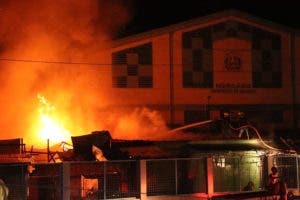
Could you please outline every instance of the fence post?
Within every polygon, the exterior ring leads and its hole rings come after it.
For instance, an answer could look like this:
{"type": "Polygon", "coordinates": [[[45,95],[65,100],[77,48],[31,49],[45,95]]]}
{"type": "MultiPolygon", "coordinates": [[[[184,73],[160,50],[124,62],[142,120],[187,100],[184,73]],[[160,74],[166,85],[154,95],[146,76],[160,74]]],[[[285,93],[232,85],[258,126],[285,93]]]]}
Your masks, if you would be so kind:
{"type": "Polygon", "coordinates": [[[273,155],[269,155],[267,158],[267,164],[268,174],[271,170],[271,169],[274,165],[274,159],[275,159],[273,155]]]}
{"type": "Polygon", "coordinates": [[[175,160],[175,175],[174,173],[175,177],[175,193],[177,196],[178,192],[178,181],[177,166],[177,161],[179,160],[175,159],[174,162],[175,160]]]}
{"type": "Polygon", "coordinates": [[[103,196],[104,195],[103,199],[104,197],[104,200],[106,199],[107,191],[106,193],[107,186],[106,188],[107,176],[107,170],[106,161],[104,161],[103,164],[104,164],[103,167],[103,194],[104,192],[103,196]]]}
{"type": "Polygon", "coordinates": [[[140,196],[141,200],[143,200],[147,199],[147,177],[146,164],[146,160],[140,160],[140,196]]]}
{"type": "Polygon", "coordinates": [[[296,170],[297,174],[296,172],[297,178],[297,189],[299,189],[299,161],[298,156],[295,156],[296,160],[296,170]]]}
{"type": "Polygon", "coordinates": [[[212,157],[207,157],[206,162],[206,167],[207,171],[206,169],[207,183],[207,191],[208,197],[212,197],[210,196],[213,195],[214,191],[214,182],[213,165],[213,161],[212,157]]]}
{"type": "Polygon", "coordinates": [[[63,200],[70,200],[70,163],[68,162],[63,162],[62,165],[62,194],[63,200]]]}

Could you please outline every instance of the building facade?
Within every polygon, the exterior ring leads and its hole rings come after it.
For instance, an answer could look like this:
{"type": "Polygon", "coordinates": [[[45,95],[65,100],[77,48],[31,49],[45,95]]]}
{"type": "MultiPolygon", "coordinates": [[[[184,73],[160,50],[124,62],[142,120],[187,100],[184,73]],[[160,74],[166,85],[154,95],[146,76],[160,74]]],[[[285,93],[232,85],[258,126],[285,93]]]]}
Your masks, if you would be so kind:
{"type": "Polygon", "coordinates": [[[111,68],[106,73],[109,77],[115,101],[112,106],[131,107],[148,107],[160,112],[169,125],[175,126],[219,117],[222,111],[243,111],[247,117],[265,125],[267,124],[276,129],[294,129],[300,125],[299,115],[300,95],[300,36],[296,30],[280,25],[234,10],[229,10],[170,26],[123,38],[114,42],[110,55],[111,68]]]}

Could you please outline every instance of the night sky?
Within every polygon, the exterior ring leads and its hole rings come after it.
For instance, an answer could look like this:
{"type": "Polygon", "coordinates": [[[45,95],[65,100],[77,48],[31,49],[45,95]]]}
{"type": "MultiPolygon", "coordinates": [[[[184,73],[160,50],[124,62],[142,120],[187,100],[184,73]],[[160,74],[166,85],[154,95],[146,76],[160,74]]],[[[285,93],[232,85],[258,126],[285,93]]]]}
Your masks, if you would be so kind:
{"type": "Polygon", "coordinates": [[[300,29],[300,24],[299,20],[300,16],[299,6],[296,0],[287,0],[283,1],[277,0],[272,1],[270,0],[200,0],[175,0],[171,1],[165,0],[130,0],[131,4],[130,10],[132,17],[129,23],[125,25],[121,28],[117,37],[122,37],[138,33],[156,28],[167,26],[209,14],[228,9],[235,9],[249,13],[249,14],[264,18],[271,21],[288,26],[300,29]]]}

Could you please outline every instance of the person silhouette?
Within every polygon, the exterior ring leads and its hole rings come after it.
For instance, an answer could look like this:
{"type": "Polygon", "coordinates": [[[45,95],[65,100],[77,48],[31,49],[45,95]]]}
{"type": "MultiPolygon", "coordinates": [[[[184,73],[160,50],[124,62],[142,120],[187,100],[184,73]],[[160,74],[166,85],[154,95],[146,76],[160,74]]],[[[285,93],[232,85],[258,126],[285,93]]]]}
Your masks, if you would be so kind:
{"type": "Polygon", "coordinates": [[[272,196],[272,200],[279,200],[280,191],[280,187],[279,176],[277,168],[273,166],[271,169],[271,173],[269,174],[268,181],[268,189],[272,196]]]}
{"type": "Polygon", "coordinates": [[[247,185],[243,188],[243,191],[253,191],[254,189],[254,183],[251,181],[249,181],[247,185]]]}
{"type": "Polygon", "coordinates": [[[250,139],[249,135],[248,126],[247,128],[248,122],[246,118],[244,113],[243,112],[239,112],[238,114],[239,122],[239,133],[238,137],[241,138],[242,138],[243,133],[245,132],[248,140],[249,139],[250,139]]]}

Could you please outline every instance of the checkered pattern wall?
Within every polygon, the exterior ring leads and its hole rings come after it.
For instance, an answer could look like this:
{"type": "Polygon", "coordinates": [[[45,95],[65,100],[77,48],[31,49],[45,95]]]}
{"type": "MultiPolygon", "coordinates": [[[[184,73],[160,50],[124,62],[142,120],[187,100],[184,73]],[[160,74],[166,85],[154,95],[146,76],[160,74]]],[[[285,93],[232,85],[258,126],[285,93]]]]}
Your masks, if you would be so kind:
{"type": "Polygon", "coordinates": [[[183,68],[183,87],[203,87],[205,88],[213,86],[213,72],[212,41],[210,27],[205,29],[201,29],[190,32],[183,33],[182,39],[182,43],[183,49],[182,48],[183,68]]]}
{"type": "Polygon", "coordinates": [[[113,87],[122,88],[151,88],[153,85],[153,77],[152,54],[152,43],[148,43],[142,45],[131,48],[126,49],[116,52],[112,53],[112,71],[113,87]]]}
{"type": "Polygon", "coordinates": [[[255,88],[272,88],[281,87],[282,76],[281,67],[281,39],[280,35],[260,29],[232,20],[228,20],[228,21],[211,26],[183,33],[182,36],[182,52],[183,74],[183,87],[204,88],[209,88],[213,87],[213,53],[216,51],[222,51],[222,49],[212,49],[213,43],[216,40],[233,37],[251,41],[252,45],[252,86],[255,88]]]}
{"type": "Polygon", "coordinates": [[[267,32],[262,31],[258,29],[253,29],[252,57],[252,63],[253,67],[252,70],[253,88],[276,88],[281,87],[282,77],[281,79],[282,74],[281,65],[281,41],[280,36],[267,32]]]}

